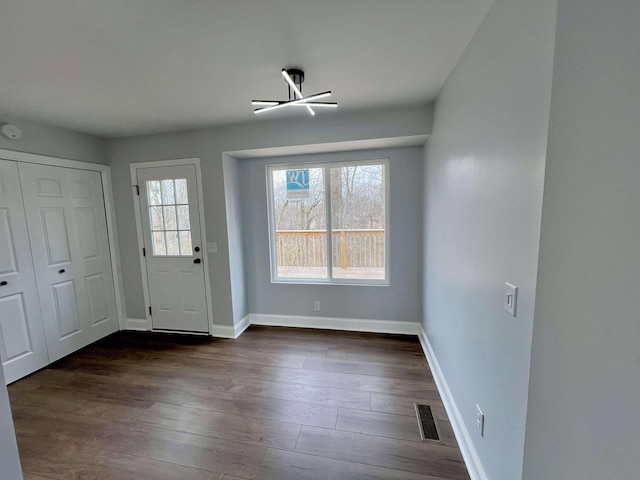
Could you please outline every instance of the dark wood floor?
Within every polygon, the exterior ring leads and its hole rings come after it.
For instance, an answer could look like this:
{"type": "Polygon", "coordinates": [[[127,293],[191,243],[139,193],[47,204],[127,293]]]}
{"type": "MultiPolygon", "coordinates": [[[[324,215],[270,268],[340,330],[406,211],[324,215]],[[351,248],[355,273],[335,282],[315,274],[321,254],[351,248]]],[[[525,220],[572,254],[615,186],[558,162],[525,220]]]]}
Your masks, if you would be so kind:
{"type": "Polygon", "coordinates": [[[424,480],[469,478],[444,409],[416,337],[252,326],[237,340],[128,332],[117,333],[9,387],[23,469],[27,479],[225,479],[293,480],[396,479],[424,480]],[[414,400],[431,404],[440,423],[443,445],[421,442],[414,411],[414,400]]]}

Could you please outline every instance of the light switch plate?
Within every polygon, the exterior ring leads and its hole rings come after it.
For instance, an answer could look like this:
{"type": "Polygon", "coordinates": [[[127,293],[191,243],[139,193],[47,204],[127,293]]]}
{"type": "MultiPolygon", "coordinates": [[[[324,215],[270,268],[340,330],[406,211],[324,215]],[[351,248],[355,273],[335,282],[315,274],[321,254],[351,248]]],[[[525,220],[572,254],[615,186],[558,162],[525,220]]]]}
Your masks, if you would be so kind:
{"type": "Polygon", "coordinates": [[[216,242],[207,242],[207,253],[217,253],[218,250],[216,242]]]}
{"type": "Polygon", "coordinates": [[[484,415],[484,414],[477,403],[476,406],[476,413],[477,427],[480,433],[480,437],[484,437],[485,416],[484,415]]]}
{"type": "Polygon", "coordinates": [[[514,317],[516,317],[517,295],[519,288],[509,283],[505,283],[504,306],[504,310],[508,313],[514,317]]]}

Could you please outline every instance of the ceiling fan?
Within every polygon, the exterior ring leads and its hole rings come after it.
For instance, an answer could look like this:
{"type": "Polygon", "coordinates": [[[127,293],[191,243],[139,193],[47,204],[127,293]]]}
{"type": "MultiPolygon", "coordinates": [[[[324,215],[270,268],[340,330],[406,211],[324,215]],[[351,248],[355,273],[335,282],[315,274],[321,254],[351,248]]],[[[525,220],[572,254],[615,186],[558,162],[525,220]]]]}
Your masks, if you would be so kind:
{"type": "Polygon", "coordinates": [[[281,72],[283,77],[288,86],[289,99],[284,101],[270,100],[252,100],[252,105],[261,107],[254,110],[254,113],[257,114],[287,107],[305,107],[311,115],[315,115],[313,108],[335,108],[339,105],[335,102],[318,102],[317,100],[331,96],[331,91],[327,91],[320,93],[304,97],[302,93],[302,84],[305,78],[302,70],[294,68],[287,69],[283,68],[281,72]]]}

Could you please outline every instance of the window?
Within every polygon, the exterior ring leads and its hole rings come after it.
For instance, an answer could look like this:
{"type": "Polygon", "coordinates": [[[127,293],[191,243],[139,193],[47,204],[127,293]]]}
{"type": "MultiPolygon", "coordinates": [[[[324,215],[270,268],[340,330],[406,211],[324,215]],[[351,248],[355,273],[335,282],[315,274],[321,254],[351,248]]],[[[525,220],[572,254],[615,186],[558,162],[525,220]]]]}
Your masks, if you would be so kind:
{"type": "Polygon", "coordinates": [[[187,179],[166,179],[164,180],[155,180],[146,182],[153,250],[153,256],[189,256],[193,254],[192,249],[187,184],[187,179]]]}
{"type": "Polygon", "coordinates": [[[272,282],[307,283],[376,284],[388,284],[388,160],[360,162],[269,166],[267,167],[271,261],[272,282]]]}

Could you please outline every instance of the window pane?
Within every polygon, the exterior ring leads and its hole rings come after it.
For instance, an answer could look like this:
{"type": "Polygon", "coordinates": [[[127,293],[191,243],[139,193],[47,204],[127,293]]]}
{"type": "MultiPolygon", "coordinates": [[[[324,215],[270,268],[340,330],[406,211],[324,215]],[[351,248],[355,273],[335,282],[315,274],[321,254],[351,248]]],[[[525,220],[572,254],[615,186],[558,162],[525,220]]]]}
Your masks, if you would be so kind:
{"type": "Polygon", "coordinates": [[[162,186],[162,205],[171,205],[175,204],[174,185],[173,180],[169,179],[170,180],[162,180],[161,184],[162,186]]]}
{"type": "Polygon", "coordinates": [[[330,168],[331,211],[332,229],[332,261],[334,278],[344,279],[385,280],[385,165],[354,165],[330,168]]]}
{"type": "Polygon", "coordinates": [[[170,230],[177,230],[176,210],[174,206],[170,206],[168,207],[163,207],[164,211],[164,221],[165,229],[170,230]]]}
{"type": "Polygon", "coordinates": [[[178,228],[181,230],[190,230],[189,206],[187,205],[177,206],[178,228]]]}
{"type": "Polygon", "coordinates": [[[176,256],[180,255],[180,252],[178,238],[178,231],[166,231],[166,241],[167,255],[171,255],[176,256]]]}
{"type": "Polygon", "coordinates": [[[181,255],[193,255],[192,247],[191,236],[191,231],[180,231],[179,234],[180,251],[181,255]]]}
{"type": "Polygon", "coordinates": [[[280,278],[328,279],[327,263],[326,214],[324,196],[324,168],[308,168],[308,190],[301,192],[299,188],[293,195],[287,191],[287,175],[298,175],[302,180],[301,170],[272,170],[274,221],[276,243],[276,257],[277,269],[276,276],[280,278]]]}
{"type": "Polygon", "coordinates": [[[161,204],[160,181],[147,181],[147,191],[148,201],[149,205],[159,205],[161,204]]]}
{"type": "Polygon", "coordinates": [[[158,256],[162,256],[166,255],[166,249],[164,232],[152,232],[153,247],[153,251],[154,255],[158,256]]]}
{"type": "Polygon", "coordinates": [[[151,229],[155,231],[162,230],[164,229],[163,215],[162,211],[162,207],[150,207],[151,229]]]}
{"type": "Polygon", "coordinates": [[[175,184],[176,204],[188,204],[188,198],[187,183],[186,179],[175,179],[175,184]]]}

